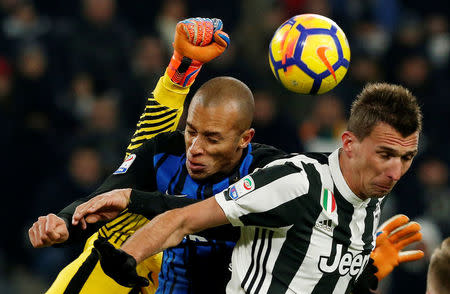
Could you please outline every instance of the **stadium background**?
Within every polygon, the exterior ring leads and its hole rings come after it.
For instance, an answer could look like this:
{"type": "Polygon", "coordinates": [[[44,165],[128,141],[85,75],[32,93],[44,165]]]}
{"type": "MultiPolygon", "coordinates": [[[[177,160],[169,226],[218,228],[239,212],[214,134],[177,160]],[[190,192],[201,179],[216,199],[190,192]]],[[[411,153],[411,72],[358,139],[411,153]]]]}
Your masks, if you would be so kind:
{"type": "MultiPolygon", "coordinates": [[[[95,0],[76,1],[37,0],[0,0],[0,149],[2,157],[1,177],[0,293],[41,293],[64,265],[78,254],[81,245],[63,249],[31,249],[26,232],[38,216],[57,211],[77,198],[88,194],[119,165],[147,95],[163,72],[170,58],[174,28],[178,20],[196,16],[221,18],[231,38],[231,46],[224,55],[204,67],[191,91],[210,78],[220,75],[230,75],[245,81],[254,92],[256,102],[255,141],[268,143],[289,151],[329,151],[335,148],[345,124],[351,101],[367,81],[385,81],[398,83],[410,88],[420,101],[424,114],[424,132],[421,138],[420,152],[410,171],[399,184],[387,203],[383,217],[403,212],[423,225],[424,242],[418,245],[429,255],[443,237],[450,235],[449,133],[450,119],[450,48],[449,11],[444,1],[392,0],[265,0],[189,1],[185,0],[155,1],[95,0]],[[290,16],[307,12],[325,15],[336,21],[347,34],[352,52],[350,69],[343,82],[329,94],[316,97],[298,95],[287,92],[274,79],[268,65],[267,50],[271,36],[279,25],[290,16]]],[[[381,293],[424,293],[428,259],[399,267],[381,286],[381,293]]]]}

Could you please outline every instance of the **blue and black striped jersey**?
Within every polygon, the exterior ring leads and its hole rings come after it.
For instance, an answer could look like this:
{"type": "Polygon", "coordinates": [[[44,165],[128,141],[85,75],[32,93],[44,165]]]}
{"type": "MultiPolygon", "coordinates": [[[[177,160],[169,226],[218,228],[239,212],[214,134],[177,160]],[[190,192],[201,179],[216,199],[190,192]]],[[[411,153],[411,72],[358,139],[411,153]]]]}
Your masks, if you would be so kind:
{"type": "MultiPolygon", "coordinates": [[[[203,181],[199,182],[192,179],[186,169],[186,161],[184,137],[182,132],[176,131],[174,132],[161,134],[145,143],[133,152],[133,163],[128,167],[126,172],[111,176],[107,181],[113,181],[115,187],[118,182],[127,183],[132,187],[139,190],[150,191],[158,190],[164,193],[199,200],[208,198],[222,191],[256,168],[261,167],[275,159],[285,156],[285,153],[269,146],[253,143],[246,148],[238,165],[226,176],[214,182],[203,181]]],[[[229,234],[218,239],[209,239],[202,236],[191,235],[186,237],[177,247],[169,249],[164,252],[157,293],[201,293],[206,290],[210,293],[223,293],[231,274],[229,270],[232,250],[238,235],[238,231],[234,236],[229,234]]]]}
{"type": "MultiPolygon", "coordinates": [[[[284,152],[272,147],[255,143],[249,145],[235,169],[221,179],[214,182],[196,182],[188,175],[185,165],[185,145],[183,133],[175,130],[182,112],[182,103],[189,89],[179,89],[163,83],[165,76],[160,81],[147,102],[145,110],[138,123],[136,131],[127,149],[127,156],[121,167],[112,175],[90,196],[76,201],[62,210],[58,215],[69,223],[77,205],[96,195],[119,188],[133,188],[133,194],[140,190],[142,198],[146,198],[145,192],[157,191],[182,195],[186,195],[186,200],[201,200],[218,193],[256,168],[261,167],[275,159],[285,156],[284,152]]],[[[238,234],[231,226],[224,230],[212,230],[210,235],[206,233],[201,236],[188,236],[179,247],[166,252],[161,270],[159,293],[223,293],[225,284],[229,279],[229,266],[233,241],[238,234]]],[[[91,224],[86,231],[70,226],[70,242],[85,238],[98,230],[99,236],[106,238],[117,246],[121,246],[135,231],[149,221],[145,216],[153,217],[155,210],[147,215],[144,211],[126,210],[116,218],[106,223],[91,224]]],[[[159,205],[157,211],[161,214],[161,208],[170,209],[179,206],[181,202],[172,202],[168,205],[159,205]]]]}

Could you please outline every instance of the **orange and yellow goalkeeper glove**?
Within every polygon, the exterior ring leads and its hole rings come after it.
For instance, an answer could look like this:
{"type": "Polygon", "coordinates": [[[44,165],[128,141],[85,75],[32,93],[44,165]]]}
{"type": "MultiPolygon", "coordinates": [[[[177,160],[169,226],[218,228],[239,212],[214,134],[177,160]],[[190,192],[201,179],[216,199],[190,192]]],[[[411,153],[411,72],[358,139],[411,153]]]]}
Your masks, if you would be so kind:
{"type": "Polygon", "coordinates": [[[408,216],[401,214],[392,217],[382,224],[377,231],[376,246],[372,252],[370,257],[374,260],[374,264],[378,270],[375,274],[379,281],[389,274],[395,267],[404,262],[414,261],[420,259],[424,256],[424,252],[420,250],[401,251],[403,248],[412,243],[422,239],[422,235],[420,232],[420,225],[415,222],[410,222],[408,216]]]}
{"type": "Polygon", "coordinates": [[[222,54],[228,46],[230,42],[229,36],[222,31],[223,24],[221,20],[215,18],[211,19],[207,18],[189,18],[178,23],[176,27],[175,37],[173,45],[174,52],[166,72],[173,83],[183,87],[188,87],[192,84],[199,72],[203,63],[206,63],[222,54]]]}

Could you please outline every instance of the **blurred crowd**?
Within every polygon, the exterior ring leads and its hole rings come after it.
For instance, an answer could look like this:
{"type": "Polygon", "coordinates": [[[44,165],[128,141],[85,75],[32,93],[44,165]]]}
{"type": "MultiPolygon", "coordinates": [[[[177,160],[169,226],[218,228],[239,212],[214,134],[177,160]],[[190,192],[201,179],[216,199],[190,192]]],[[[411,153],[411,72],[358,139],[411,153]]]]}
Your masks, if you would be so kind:
{"type": "Polygon", "coordinates": [[[386,81],[406,86],[418,97],[424,113],[424,130],[421,137],[419,153],[410,170],[386,202],[384,219],[401,212],[422,223],[424,240],[416,246],[426,252],[425,259],[398,268],[380,287],[380,293],[425,293],[426,269],[429,255],[444,236],[450,236],[450,186],[449,177],[450,151],[450,48],[449,9],[446,1],[390,0],[249,0],[207,1],[195,0],[137,1],[115,0],[0,0],[0,137],[2,193],[0,264],[0,293],[42,293],[59,271],[80,252],[82,244],[67,248],[31,249],[26,232],[38,216],[59,210],[76,199],[90,194],[120,163],[146,99],[169,62],[176,22],[188,17],[218,17],[224,21],[224,30],[231,36],[231,45],[224,55],[203,67],[190,95],[206,80],[219,75],[230,75],[246,82],[255,94],[256,109],[254,126],[256,133],[254,141],[270,144],[290,152],[309,151],[332,151],[338,146],[352,100],[367,82],[386,81]],[[274,79],[268,64],[267,51],[270,40],[277,27],[289,17],[304,13],[315,13],[331,17],[346,33],[352,52],[350,68],[343,82],[331,92],[320,96],[298,95],[287,91],[274,79]]]}

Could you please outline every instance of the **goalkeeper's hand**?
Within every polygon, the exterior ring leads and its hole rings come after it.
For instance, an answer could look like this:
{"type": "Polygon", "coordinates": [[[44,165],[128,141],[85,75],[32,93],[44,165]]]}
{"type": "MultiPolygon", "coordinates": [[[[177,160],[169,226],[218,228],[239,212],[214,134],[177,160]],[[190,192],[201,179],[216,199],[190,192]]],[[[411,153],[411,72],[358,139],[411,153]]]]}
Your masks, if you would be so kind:
{"type": "Polygon", "coordinates": [[[376,246],[371,254],[371,258],[374,259],[374,265],[377,267],[378,271],[375,275],[379,281],[389,274],[393,269],[401,263],[405,262],[418,260],[424,256],[424,252],[420,250],[401,251],[403,248],[412,243],[422,239],[422,235],[420,232],[420,225],[415,222],[410,222],[407,216],[400,214],[392,217],[382,224],[377,231],[376,246]]]}
{"type": "Polygon", "coordinates": [[[169,65],[167,68],[167,73],[171,80],[176,84],[183,87],[187,87],[192,84],[199,72],[203,63],[206,63],[222,54],[228,46],[230,42],[228,35],[222,31],[223,24],[221,20],[215,18],[211,19],[210,18],[190,18],[179,22],[176,27],[175,37],[173,45],[174,47],[174,52],[169,65]]]}
{"type": "Polygon", "coordinates": [[[136,261],[133,257],[122,250],[116,248],[104,238],[99,238],[94,243],[94,249],[98,252],[101,266],[104,272],[119,284],[126,287],[145,287],[149,285],[149,281],[145,278],[138,275],[136,271],[136,261]]]}

